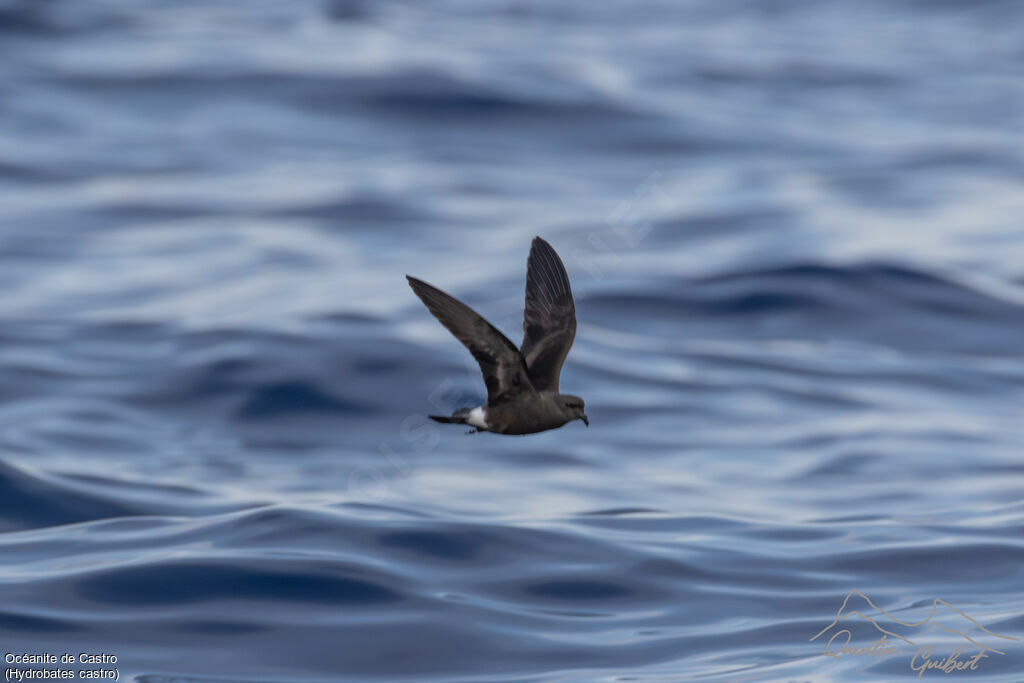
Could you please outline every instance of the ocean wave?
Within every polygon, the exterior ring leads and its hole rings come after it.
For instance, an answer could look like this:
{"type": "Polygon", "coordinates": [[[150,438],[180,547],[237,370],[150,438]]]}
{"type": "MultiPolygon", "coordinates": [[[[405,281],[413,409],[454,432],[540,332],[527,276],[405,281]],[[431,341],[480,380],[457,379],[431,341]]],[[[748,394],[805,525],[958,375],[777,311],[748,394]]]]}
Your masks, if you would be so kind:
{"type": "MultiPolygon", "coordinates": [[[[1022,280],[1019,39],[1020,7],[1012,3],[822,2],[559,3],[491,2],[164,2],[0,0],[0,496],[0,638],[9,652],[110,652],[124,681],[182,681],[813,680],[917,679],[903,654],[880,661],[822,657],[818,634],[858,590],[892,615],[919,618],[940,598],[994,631],[1022,636],[1021,390],[1022,280]],[[518,344],[529,241],[539,233],[564,257],[580,323],[559,387],[585,399],[590,422],[517,439],[434,423],[426,416],[480,403],[486,391],[473,358],[416,300],[403,275],[417,275],[470,303],[518,344]]],[[[1024,665],[1024,647],[1013,641],[970,674],[972,680],[1012,680],[1024,665]]],[[[867,644],[877,639],[870,623],[849,620],[867,644]]],[[[954,646],[936,624],[922,640],[954,646]]]]}

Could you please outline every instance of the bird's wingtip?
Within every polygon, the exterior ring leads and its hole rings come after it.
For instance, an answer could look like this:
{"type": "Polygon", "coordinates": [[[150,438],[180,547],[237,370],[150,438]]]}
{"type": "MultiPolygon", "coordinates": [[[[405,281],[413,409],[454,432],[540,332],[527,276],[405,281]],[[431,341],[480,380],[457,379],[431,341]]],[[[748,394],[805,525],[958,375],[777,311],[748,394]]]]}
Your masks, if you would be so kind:
{"type": "Polygon", "coordinates": [[[534,249],[542,249],[553,250],[550,244],[543,238],[539,236],[535,236],[531,244],[531,251],[534,249]]]}
{"type": "Polygon", "coordinates": [[[413,276],[406,274],[406,278],[408,283],[411,288],[415,293],[419,294],[423,288],[425,283],[413,276]]]}

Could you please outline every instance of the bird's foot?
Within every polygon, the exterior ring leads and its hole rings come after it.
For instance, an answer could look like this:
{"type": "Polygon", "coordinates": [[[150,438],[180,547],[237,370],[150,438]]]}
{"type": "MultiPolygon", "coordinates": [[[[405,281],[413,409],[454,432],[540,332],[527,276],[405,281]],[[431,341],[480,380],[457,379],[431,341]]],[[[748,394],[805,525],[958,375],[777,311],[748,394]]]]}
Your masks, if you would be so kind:
{"type": "Polygon", "coordinates": [[[466,432],[467,435],[477,433],[478,431],[477,429],[473,429],[466,432]]]}

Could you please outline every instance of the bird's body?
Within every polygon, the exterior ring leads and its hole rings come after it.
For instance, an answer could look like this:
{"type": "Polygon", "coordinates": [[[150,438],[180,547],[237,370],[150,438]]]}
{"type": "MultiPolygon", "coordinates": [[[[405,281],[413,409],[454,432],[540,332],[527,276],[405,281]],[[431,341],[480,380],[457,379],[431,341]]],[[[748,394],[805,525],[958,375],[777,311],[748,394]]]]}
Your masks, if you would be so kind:
{"type": "Polygon", "coordinates": [[[479,430],[511,435],[520,435],[555,429],[578,417],[570,417],[561,408],[561,400],[567,396],[548,392],[540,392],[536,396],[525,400],[509,401],[459,410],[451,416],[429,416],[437,422],[467,424],[479,430]]]}
{"type": "Polygon", "coordinates": [[[589,424],[581,397],[558,393],[560,371],[575,335],[576,325],[574,303],[565,269],[553,248],[538,236],[533,242],[528,263],[523,343],[519,350],[503,334],[462,302],[418,279],[407,276],[410,285],[435,317],[464,344],[478,361],[488,389],[486,405],[456,411],[452,416],[429,416],[437,422],[467,424],[479,430],[505,434],[528,434],[557,428],[578,418],[589,424]]]}

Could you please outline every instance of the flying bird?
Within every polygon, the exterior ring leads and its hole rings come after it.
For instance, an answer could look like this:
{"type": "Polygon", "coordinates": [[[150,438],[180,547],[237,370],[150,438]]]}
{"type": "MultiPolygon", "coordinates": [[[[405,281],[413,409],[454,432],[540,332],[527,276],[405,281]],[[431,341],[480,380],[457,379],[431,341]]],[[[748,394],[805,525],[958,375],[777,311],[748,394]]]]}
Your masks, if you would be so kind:
{"type": "Polygon", "coordinates": [[[528,261],[522,345],[519,349],[503,334],[472,309],[448,294],[416,278],[406,275],[410,286],[431,312],[453,335],[467,347],[480,366],[487,389],[486,405],[458,410],[450,416],[428,416],[433,420],[443,423],[467,424],[479,431],[519,435],[559,428],[569,422],[579,419],[589,426],[582,397],[559,393],[559,375],[575,336],[576,326],[574,302],[565,268],[554,249],[542,238],[534,237],[528,261]]]}

